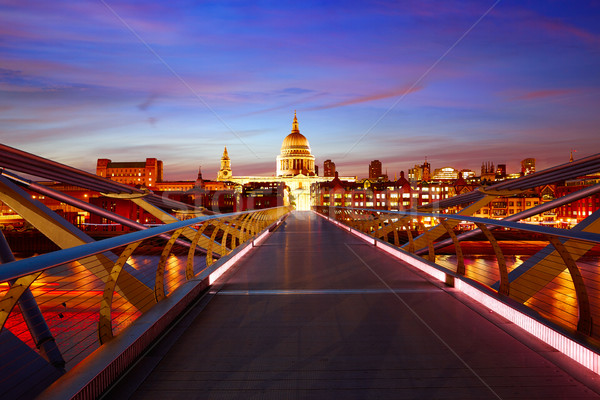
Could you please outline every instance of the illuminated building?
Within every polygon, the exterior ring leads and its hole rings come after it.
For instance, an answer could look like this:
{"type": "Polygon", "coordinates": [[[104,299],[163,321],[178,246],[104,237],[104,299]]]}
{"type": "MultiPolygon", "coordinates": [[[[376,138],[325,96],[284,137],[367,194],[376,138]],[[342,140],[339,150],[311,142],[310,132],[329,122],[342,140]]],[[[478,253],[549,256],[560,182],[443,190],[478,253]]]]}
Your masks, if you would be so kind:
{"type": "MultiPolygon", "coordinates": [[[[312,154],[308,141],[300,132],[296,112],[294,115],[291,133],[283,139],[280,155],[276,159],[276,176],[267,177],[255,176],[233,176],[231,172],[231,163],[226,151],[221,161],[221,169],[218,174],[218,181],[228,181],[243,185],[251,183],[259,185],[270,183],[283,183],[289,195],[280,197],[286,206],[286,200],[300,210],[310,210],[311,204],[311,188],[314,183],[332,181],[334,177],[324,177],[316,175],[315,158],[312,154]]],[[[355,181],[356,177],[346,177],[345,180],[355,181]]]]}
{"type": "Polygon", "coordinates": [[[464,179],[470,180],[475,178],[475,172],[469,169],[462,169],[460,172],[460,173],[464,179]]]}
{"type": "MultiPolygon", "coordinates": [[[[224,181],[218,181],[204,180],[202,174],[200,167],[196,180],[193,184],[193,187],[185,193],[193,198],[190,203],[198,207],[203,207],[209,211],[221,213],[240,211],[238,204],[238,185],[232,182],[224,181]]],[[[230,168],[228,161],[225,166],[230,168]]]]}
{"type": "MultiPolygon", "coordinates": [[[[557,219],[561,227],[566,228],[572,227],[599,210],[600,210],[600,193],[595,194],[562,206],[557,209],[557,219]]],[[[561,197],[593,185],[600,183],[600,174],[589,175],[577,179],[565,181],[563,185],[556,186],[556,197],[561,197]]]]}
{"type": "Polygon", "coordinates": [[[481,170],[480,180],[482,184],[488,184],[495,181],[496,177],[496,171],[493,163],[491,162],[485,162],[487,163],[482,163],[481,170]]]}
{"type": "Polygon", "coordinates": [[[334,162],[330,160],[325,160],[324,163],[323,168],[323,175],[326,177],[335,177],[336,167],[334,162]]]}
{"type": "Polygon", "coordinates": [[[497,165],[496,174],[496,180],[503,180],[505,179],[507,175],[506,170],[506,164],[499,164],[497,165]]]}
{"type": "Polygon", "coordinates": [[[300,133],[296,113],[294,113],[293,125],[291,133],[285,137],[281,147],[281,153],[277,158],[277,176],[295,176],[299,175],[310,176],[315,176],[315,158],[311,153],[309,143],[305,136],[300,133]]]}
{"type": "Polygon", "coordinates": [[[412,168],[408,170],[408,178],[409,182],[414,183],[421,181],[430,181],[431,177],[431,169],[430,162],[429,164],[425,158],[425,162],[421,165],[416,165],[412,168]]]}
{"type": "Polygon", "coordinates": [[[435,169],[432,178],[433,181],[454,181],[458,179],[459,173],[457,170],[451,167],[443,167],[445,168],[441,168],[435,169]]]}
{"type": "Polygon", "coordinates": [[[219,181],[225,181],[232,177],[231,162],[227,150],[225,146],[223,154],[221,158],[221,166],[218,172],[217,179],[219,181]]]}
{"type": "Polygon", "coordinates": [[[366,179],[356,182],[344,181],[338,177],[330,182],[322,182],[313,184],[313,190],[315,197],[315,204],[323,206],[359,207],[399,211],[411,209],[425,204],[452,196],[455,191],[452,184],[445,184],[438,182],[422,182],[412,187],[402,171],[399,179],[395,181],[386,181],[366,179]]]}
{"type": "Polygon", "coordinates": [[[379,179],[382,175],[382,165],[381,161],[377,160],[374,160],[370,162],[369,167],[369,179],[374,180],[379,179]]]}
{"type": "Polygon", "coordinates": [[[105,177],[118,182],[131,185],[140,185],[148,187],[153,187],[158,182],[162,182],[163,178],[163,162],[154,158],[147,158],[145,162],[113,162],[109,159],[98,159],[97,162],[96,174],[100,176],[105,177]]]}
{"type": "Polygon", "coordinates": [[[118,182],[135,186],[142,186],[150,188],[154,192],[185,192],[193,187],[193,181],[163,181],[163,161],[153,158],[147,158],[145,162],[113,162],[109,159],[98,159],[97,162],[96,174],[118,182]]]}
{"type": "Polygon", "coordinates": [[[521,161],[521,172],[523,175],[527,175],[535,172],[535,159],[533,158],[527,158],[521,161]]]}
{"type": "MultiPolygon", "coordinates": [[[[33,200],[39,201],[51,210],[55,212],[69,222],[81,228],[85,223],[89,222],[90,213],[58,200],[26,189],[27,192],[31,195],[33,200]]],[[[76,186],[53,182],[36,182],[51,189],[58,191],[83,202],[90,202],[90,198],[101,196],[98,192],[76,186]]],[[[27,225],[26,221],[19,215],[2,202],[0,202],[0,225],[8,227],[21,228],[27,225]]]]}
{"type": "MultiPolygon", "coordinates": [[[[90,199],[90,203],[129,219],[145,225],[158,225],[163,223],[161,221],[128,199],[107,197],[101,196],[97,196],[90,199]]],[[[99,215],[92,213],[90,216],[90,224],[85,229],[89,231],[118,231],[130,231],[134,229],[112,221],[99,215]]]]}
{"type": "Polygon", "coordinates": [[[285,183],[281,182],[254,182],[243,185],[240,199],[240,210],[261,209],[275,207],[285,203],[289,204],[289,199],[285,199],[289,194],[285,188],[285,183]]]}

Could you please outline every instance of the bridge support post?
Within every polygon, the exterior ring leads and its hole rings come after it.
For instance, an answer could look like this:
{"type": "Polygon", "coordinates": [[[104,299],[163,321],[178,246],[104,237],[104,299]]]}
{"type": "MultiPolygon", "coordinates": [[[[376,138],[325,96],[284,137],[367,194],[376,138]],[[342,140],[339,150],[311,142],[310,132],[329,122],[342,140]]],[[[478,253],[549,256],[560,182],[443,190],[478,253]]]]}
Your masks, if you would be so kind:
{"type": "Polygon", "coordinates": [[[441,226],[444,226],[452,240],[455,248],[455,252],[457,259],[457,268],[456,273],[462,276],[466,275],[465,274],[465,269],[464,258],[460,244],[460,243],[454,231],[452,226],[444,219],[440,219],[441,226]]]}
{"type": "Polygon", "coordinates": [[[564,262],[571,276],[574,286],[576,294],[578,307],[578,318],[577,331],[591,336],[593,326],[589,299],[584,281],[580,271],[575,261],[563,243],[557,236],[547,235],[549,241],[560,255],[564,262]]]}
{"type": "Polygon", "coordinates": [[[498,262],[498,266],[500,278],[500,283],[498,291],[499,294],[509,296],[509,286],[508,273],[506,264],[504,256],[500,247],[497,241],[485,224],[480,223],[476,223],[477,227],[483,232],[487,239],[491,244],[496,256],[498,262]]]}
{"type": "MultiPolygon", "coordinates": [[[[431,240],[433,241],[437,239],[447,231],[442,225],[438,225],[431,228],[427,231],[427,236],[423,234],[414,239],[415,252],[428,246],[428,241],[431,240]]],[[[461,215],[470,216],[499,196],[501,194],[490,194],[486,193],[486,196],[476,201],[472,204],[458,212],[457,214],[461,215]]],[[[451,227],[458,226],[459,220],[449,221],[448,223],[451,227]]]]}

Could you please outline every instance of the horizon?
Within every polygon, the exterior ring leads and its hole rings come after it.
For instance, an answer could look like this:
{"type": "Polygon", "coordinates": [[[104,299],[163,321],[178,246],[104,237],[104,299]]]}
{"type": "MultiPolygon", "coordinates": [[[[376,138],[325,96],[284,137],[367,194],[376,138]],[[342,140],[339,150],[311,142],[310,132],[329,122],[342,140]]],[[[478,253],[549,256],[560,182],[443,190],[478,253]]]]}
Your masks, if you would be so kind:
{"type": "Polygon", "coordinates": [[[3,144],[94,173],[98,157],[117,161],[164,160],[165,180],[194,180],[201,165],[204,176],[215,178],[224,146],[228,148],[234,175],[269,176],[275,174],[275,160],[282,142],[291,129],[294,110],[298,112],[300,131],[308,140],[321,174],[324,160],[331,159],[342,176],[368,177],[368,162],[379,159],[390,177],[428,160],[433,169],[447,167],[479,171],[482,163],[506,164],[508,173],[519,172],[521,159],[536,158],[536,171],[568,162],[572,149],[576,160],[600,152],[600,90],[600,1],[592,0],[574,3],[525,1],[515,5],[505,1],[349,2],[342,7],[318,2],[262,2],[258,5],[180,2],[168,5],[161,2],[112,1],[35,3],[26,5],[10,0],[0,5],[0,94],[0,138],[3,144]]]}

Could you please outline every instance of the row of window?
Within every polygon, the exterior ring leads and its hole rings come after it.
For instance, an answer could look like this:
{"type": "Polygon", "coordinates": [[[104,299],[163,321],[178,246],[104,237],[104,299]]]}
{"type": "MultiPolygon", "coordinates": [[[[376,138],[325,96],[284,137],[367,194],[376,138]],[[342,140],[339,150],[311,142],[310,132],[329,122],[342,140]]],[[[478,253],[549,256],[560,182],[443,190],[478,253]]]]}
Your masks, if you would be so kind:
{"type": "MultiPolygon", "coordinates": [[[[140,176],[138,177],[145,176],[141,173],[137,173],[137,176],[135,173],[131,174],[122,174],[116,173],[118,174],[112,173],[111,176],[114,177],[123,177],[140,176]]],[[[151,175],[150,173],[149,175],[151,175]]]]}

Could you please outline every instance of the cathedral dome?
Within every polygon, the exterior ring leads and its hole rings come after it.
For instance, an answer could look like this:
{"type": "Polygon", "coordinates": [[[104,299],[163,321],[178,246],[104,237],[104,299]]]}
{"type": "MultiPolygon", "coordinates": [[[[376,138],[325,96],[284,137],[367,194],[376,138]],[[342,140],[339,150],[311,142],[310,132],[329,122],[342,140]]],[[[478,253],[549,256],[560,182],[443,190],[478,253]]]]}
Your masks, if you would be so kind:
{"type": "Polygon", "coordinates": [[[291,133],[284,138],[281,148],[281,153],[277,158],[277,176],[293,176],[301,174],[309,176],[315,176],[314,157],[311,153],[309,143],[305,136],[300,133],[297,120],[296,113],[294,113],[293,127],[291,133]]]}
{"type": "Polygon", "coordinates": [[[305,136],[298,132],[293,132],[286,136],[282,143],[281,152],[282,155],[305,154],[311,154],[309,143],[305,136]]]}

